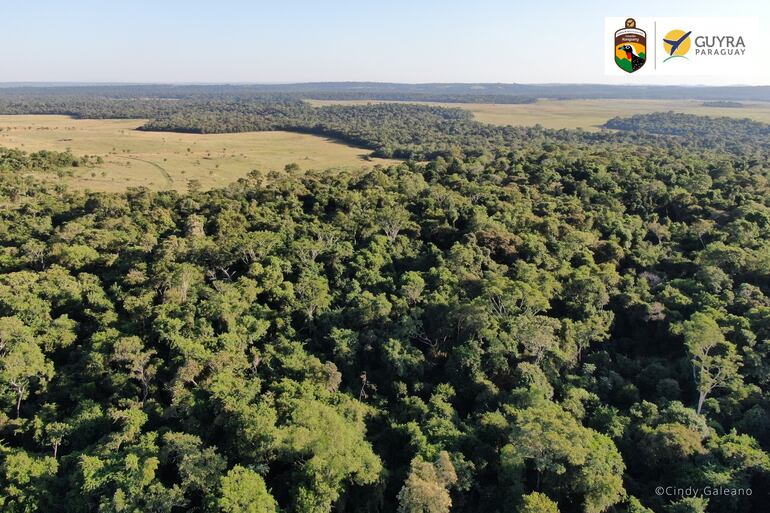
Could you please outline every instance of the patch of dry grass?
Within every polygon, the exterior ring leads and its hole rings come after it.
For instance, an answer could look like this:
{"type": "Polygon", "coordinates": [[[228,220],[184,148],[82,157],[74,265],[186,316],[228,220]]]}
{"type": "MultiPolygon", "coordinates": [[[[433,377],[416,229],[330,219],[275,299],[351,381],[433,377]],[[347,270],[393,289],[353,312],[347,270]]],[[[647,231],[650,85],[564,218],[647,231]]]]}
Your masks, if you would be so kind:
{"type": "MultiPolygon", "coordinates": [[[[145,120],[77,120],[65,116],[25,115],[21,116],[0,116],[0,146],[18,148],[31,152],[45,149],[61,151],[69,149],[77,156],[88,155],[102,156],[104,164],[91,168],[74,168],[74,177],[63,178],[72,187],[97,191],[120,191],[132,186],[146,186],[152,189],[169,189],[186,190],[189,179],[198,180],[204,189],[227,185],[257,168],[263,171],[282,170],[288,163],[296,163],[301,170],[336,168],[359,169],[371,167],[376,164],[388,165],[397,161],[385,159],[365,159],[370,152],[319,136],[286,132],[255,132],[232,134],[190,134],[135,131],[145,120]]],[[[57,179],[46,174],[46,179],[57,179]]]]}

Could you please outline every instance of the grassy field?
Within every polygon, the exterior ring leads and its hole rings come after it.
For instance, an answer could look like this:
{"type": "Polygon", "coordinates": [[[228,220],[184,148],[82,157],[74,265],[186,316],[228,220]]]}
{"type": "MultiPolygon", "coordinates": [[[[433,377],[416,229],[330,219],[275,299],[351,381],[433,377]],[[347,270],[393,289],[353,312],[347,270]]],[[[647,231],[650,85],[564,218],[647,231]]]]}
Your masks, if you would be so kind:
{"type": "MultiPolygon", "coordinates": [[[[368,150],[353,147],[321,137],[287,132],[261,132],[207,135],[135,131],[145,120],[77,120],[64,116],[0,116],[0,146],[19,148],[30,152],[44,149],[63,151],[69,148],[76,156],[89,155],[103,156],[104,164],[94,168],[74,168],[75,176],[63,179],[73,187],[98,191],[120,191],[132,186],[146,186],[153,189],[169,189],[186,190],[189,179],[198,179],[204,189],[225,185],[255,169],[266,171],[283,169],[286,164],[297,163],[301,170],[336,168],[361,168],[395,162],[383,159],[364,160],[368,150]]],[[[47,174],[48,179],[58,179],[47,174]]]]}
{"type": "MultiPolygon", "coordinates": [[[[462,108],[471,111],[477,120],[486,123],[501,125],[518,125],[531,126],[539,124],[547,128],[562,129],[560,128],[595,130],[611,117],[666,111],[671,111],[710,116],[746,117],[759,121],[770,123],[770,103],[745,102],[746,107],[736,108],[704,107],[702,101],[692,100],[621,100],[603,99],[601,100],[541,100],[532,104],[487,104],[435,103],[442,106],[462,108]]],[[[311,105],[318,106],[336,104],[357,104],[376,103],[369,101],[307,100],[311,105]]]]}

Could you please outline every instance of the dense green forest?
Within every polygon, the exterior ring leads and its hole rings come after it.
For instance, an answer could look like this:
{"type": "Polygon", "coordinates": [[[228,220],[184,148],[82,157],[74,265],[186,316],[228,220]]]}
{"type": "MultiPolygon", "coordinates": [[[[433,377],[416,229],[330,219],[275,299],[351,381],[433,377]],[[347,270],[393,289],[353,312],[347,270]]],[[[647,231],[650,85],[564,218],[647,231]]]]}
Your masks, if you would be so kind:
{"type": "MultiPolygon", "coordinates": [[[[157,99],[139,100],[125,109],[157,108],[147,129],[210,131],[284,127],[328,134],[420,160],[364,172],[255,172],[224,189],[184,194],[133,189],[121,194],[84,193],[32,178],[27,169],[56,173],[94,160],[65,153],[0,150],[0,509],[4,512],[57,512],[460,513],[721,513],[765,510],[770,500],[770,171],[766,124],[661,114],[608,122],[616,131],[592,133],[483,126],[459,110],[397,105],[324,108],[306,120],[306,106],[297,100],[191,100],[197,106],[184,112],[157,99]],[[700,489],[695,498],[675,490],[700,489]]],[[[108,116],[117,101],[83,99],[82,110],[108,116]]]]}
{"type": "Polygon", "coordinates": [[[744,154],[759,150],[766,152],[770,147],[770,125],[748,119],[735,119],[719,118],[667,112],[632,116],[628,118],[612,118],[604,124],[605,128],[635,132],[639,134],[653,134],[667,137],[676,136],[676,142],[682,145],[706,149],[720,149],[735,153],[744,154]]]}

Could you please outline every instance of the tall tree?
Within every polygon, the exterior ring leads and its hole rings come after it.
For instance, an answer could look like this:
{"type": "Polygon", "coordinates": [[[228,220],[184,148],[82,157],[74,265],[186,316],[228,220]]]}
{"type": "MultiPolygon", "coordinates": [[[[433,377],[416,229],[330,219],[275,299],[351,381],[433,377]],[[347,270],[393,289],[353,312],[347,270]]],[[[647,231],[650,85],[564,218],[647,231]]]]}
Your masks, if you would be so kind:
{"type": "Polygon", "coordinates": [[[739,370],[741,363],[741,359],[736,350],[735,345],[726,340],[718,324],[712,317],[705,313],[697,312],[689,320],[685,322],[683,332],[686,346],[690,355],[693,367],[693,372],[698,391],[697,412],[701,413],[703,405],[706,399],[715,389],[728,387],[740,381],[741,377],[739,370]]]}

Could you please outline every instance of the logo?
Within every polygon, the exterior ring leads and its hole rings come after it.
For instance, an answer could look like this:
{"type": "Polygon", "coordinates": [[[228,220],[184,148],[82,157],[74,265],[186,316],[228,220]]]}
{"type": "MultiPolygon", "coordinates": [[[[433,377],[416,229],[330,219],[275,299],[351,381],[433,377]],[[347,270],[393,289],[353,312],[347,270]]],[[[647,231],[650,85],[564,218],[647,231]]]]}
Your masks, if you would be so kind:
{"type": "Polygon", "coordinates": [[[675,58],[681,58],[688,59],[686,55],[690,49],[691,45],[690,34],[691,36],[692,31],[685,32],[679,29],[675,29],[668,32],[663,39],[663,47],[667,55],[663,62],[666,62],[675,58]]]}
{"type": "Polygon", "coordinates": [[[718,76],[739,83],[743,77],[751,82],[757,82],[762,74],[769,70],[767,55],[770,51],[770,32],[758,18],[741,17],[605,17],[599,55],[603,64],[605,76],[625,76],[627,80],[636,81],[640,76],[651,78],[667,76],[718,76]]]}
{"type": "Polygon", "coordinates": [[[615,46],[615,61],[618,67],[629,73],[633,73],[642,67],[646,61],[646,31],[636,28],[636,21],[632,18],[628,18],[625,23],[625,28],[619,30],[615,32],[614,46],[615,46]]]}

